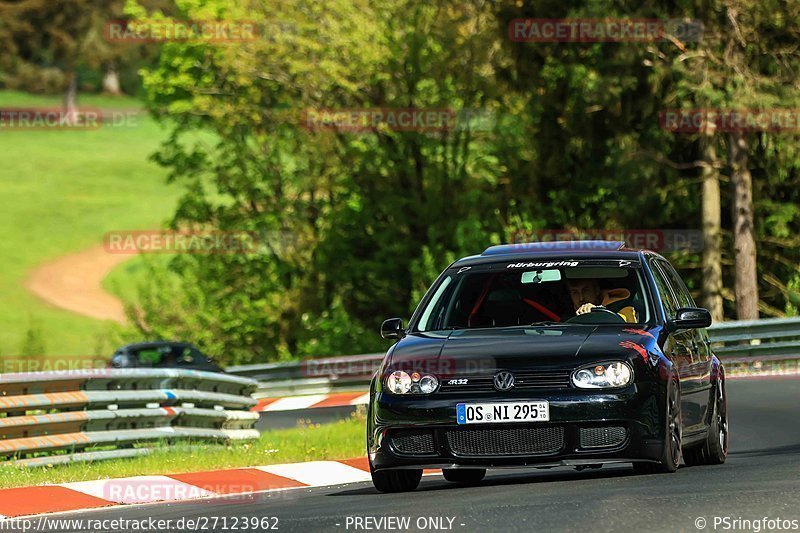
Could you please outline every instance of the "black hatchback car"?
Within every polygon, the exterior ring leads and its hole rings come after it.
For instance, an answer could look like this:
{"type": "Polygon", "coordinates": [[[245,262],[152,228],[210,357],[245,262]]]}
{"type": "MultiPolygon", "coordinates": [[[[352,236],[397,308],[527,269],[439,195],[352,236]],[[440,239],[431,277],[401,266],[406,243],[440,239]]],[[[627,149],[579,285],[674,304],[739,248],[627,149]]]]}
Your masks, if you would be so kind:
{"type": "Polygon", "coordinates": [[[409,491],[417,488],[424,468],[441,468],[447,481],[477,484],[488,468],[573,466],[579,469],[600,467],[605,463],[632,463],[637,473],[674,472],[682,459],[687,465],[723,463],[727,453],[728,429],[724,368],[711,349],[705,328],[712,322],[708,311],[697,307],[680,277],[666,259],[651,251],[627,249],[622,242],[583,241],[492,246],[479,255],[463,258],[450,265],[431,286],[405,328],[402,319],[385,320],[381,333],[386,338],[399,340],[389,350],[371,384],[368,411],[367,448],[374,487],[383,492],[409,491]]]}
{"type": "Polygon", "coordinates": [[[225,372],[214,361],[192,344],[184,342],[166,341],[152,341],[129,344],[118,349],[111,358],[110,367],[115,368],[168,368],[207,371],[212,372],[225,372]]]}

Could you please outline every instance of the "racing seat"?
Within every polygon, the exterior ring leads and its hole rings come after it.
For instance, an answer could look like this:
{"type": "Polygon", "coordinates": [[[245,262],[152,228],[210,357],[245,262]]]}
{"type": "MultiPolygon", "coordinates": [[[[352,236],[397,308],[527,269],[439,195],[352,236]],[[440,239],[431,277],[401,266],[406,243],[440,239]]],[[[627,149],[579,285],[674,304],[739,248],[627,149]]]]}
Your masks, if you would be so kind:
{"type": "Polygon", "coordinates": [[[606,308],[618,314],[624,318],[626,322],[631,323],[639,322],[639,311],[632,304],[631,291],[625,288],[616,288],[603,290],[603,303],[606,308]]]}

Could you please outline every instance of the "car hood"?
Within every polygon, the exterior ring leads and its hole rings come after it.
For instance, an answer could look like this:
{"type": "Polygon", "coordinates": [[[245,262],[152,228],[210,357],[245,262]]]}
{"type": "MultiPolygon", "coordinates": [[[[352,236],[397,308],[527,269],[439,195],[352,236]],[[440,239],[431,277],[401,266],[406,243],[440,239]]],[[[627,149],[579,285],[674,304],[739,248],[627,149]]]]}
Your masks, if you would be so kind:
{"type": "Polygon", "coordinates": [[[438,332],[414,333],[407,336],[394,346],[389,363],[391,369],[407,369],[433,372],[443,375],[473,375],[492,374],[498,369],[521,370],[541,370],[561,368],[572,368],[581,363],[589,363],[603,359],[627,359],[632,356],[646,358],[657,335],[653,329],[616,325],[560,325],[461,330],[438,332]]]}

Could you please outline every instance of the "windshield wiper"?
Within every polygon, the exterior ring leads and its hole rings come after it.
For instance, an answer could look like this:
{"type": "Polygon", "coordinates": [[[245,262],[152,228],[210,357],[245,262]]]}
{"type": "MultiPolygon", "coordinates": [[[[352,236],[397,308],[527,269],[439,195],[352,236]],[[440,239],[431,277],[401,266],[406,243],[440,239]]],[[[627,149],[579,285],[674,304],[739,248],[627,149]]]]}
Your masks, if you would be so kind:
{"type": "Polygon", "coordinates": [[[529,325],[532,326],[545,326],[558,325],[562,325],[565,323],[553,321],[541,321],[539,322],[535,322],[529,325]]]}

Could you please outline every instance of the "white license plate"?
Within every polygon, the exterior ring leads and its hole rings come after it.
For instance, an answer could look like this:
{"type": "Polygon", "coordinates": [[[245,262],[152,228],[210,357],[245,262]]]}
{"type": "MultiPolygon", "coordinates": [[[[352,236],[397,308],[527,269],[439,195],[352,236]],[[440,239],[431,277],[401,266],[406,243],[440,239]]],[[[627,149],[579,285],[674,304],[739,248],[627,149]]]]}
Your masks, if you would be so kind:
{"type": "Polygon", "coordinates": [[[546,421],[550,421],[549,410],[549,403],[545,401],[524,401],[522,402],[485,403],[459,403],[456,407],[458,424],[500,423],[546,421]]]}

